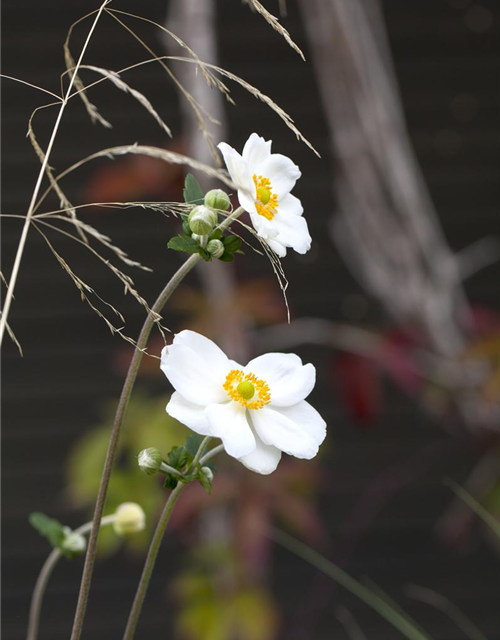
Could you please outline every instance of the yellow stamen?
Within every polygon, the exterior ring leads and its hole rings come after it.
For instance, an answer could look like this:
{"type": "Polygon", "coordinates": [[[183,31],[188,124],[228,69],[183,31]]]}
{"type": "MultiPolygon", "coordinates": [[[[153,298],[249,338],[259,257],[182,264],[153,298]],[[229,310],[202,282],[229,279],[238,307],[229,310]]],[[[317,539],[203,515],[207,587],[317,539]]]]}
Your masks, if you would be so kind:
{"type": "Polygon", "coordinates": [[[256,189],[256,195],[257,199],[255,203],[257,212],[268,220],[272,220],[277,213],[278,203],[278,198],[277,194],[273,193],[273,189],[270,181],[268,178],[254,174],[253,179],[256,189]]]}
{"type": "Polygon", "coordinates": [[[234,369],[229,372],[223,385],[230,398],[235,401],[250,409],[260,409],[271,401],[271,396],[268,384],[263,380],[258,379],[253,373],[244,374],[241,370],[234,369]],[[252,400],[255,396],[257,398],[252,400]]]}

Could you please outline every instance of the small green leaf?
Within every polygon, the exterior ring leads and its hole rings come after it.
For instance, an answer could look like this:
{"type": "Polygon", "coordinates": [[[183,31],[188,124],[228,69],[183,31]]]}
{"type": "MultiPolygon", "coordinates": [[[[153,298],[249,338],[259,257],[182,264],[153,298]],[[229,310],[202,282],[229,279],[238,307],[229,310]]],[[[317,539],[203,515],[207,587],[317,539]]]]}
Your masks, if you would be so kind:
{"type": "Polygon", "coordinates": [[[172,475],[167,475],[164,482],[164,487],[171,490],[175,489],[178,483],[178,480],[172,475]]]}
{"type": "Polygon", "coordinates": [[[198,469],[197,478],[201,485],[209,495],[211,492],[211,480],[202,471],[200,466],[198,466],[198,469]]]}
{"type": "Polygon", "coordinates": [[[231,262],[234,260],[234,256],[233,253],[226,251],[219,257],[219,260],[226,262],[231,262]]]}
{"type": "Polygon", "coordinates": [[[241,239],[236,236],[227,236],[222,239],[222,241],[226,250],[232,253],[234,253],[240,249],[241,245],[241,239]]]}
{"type": "Polygon", "coordinates": [[[187,464],[190,459],[190,457],[184,446],[174,446],[168,455],[168,461],[171,466],[180,471],[187,464]]]}
{"type": "Polygon", "coordinates": [[[204,438],[205,437],[195,433],[191,433],[187,438],[184,446],[188,454],[193,458],[195,457],[204,438]]]}
{"type": "Polygon", "coordinates": [[[209,240],[213,240],[216,239],[220,240],[222,237],[222,230],[220,229],[215,229],[209,236],[209,240]]]}
{"type": "Polygon", "coordinates": [[[191,230],[189,222],[187,219],[185,219],[182,224],[182,228],[183,230],[185,235],[190,236],[191,236],[192,231],[191,230]]]}
{"type": "Polygon", "coordinates": [[[210,253],[200,246],[198,246],[198,252],[203,259],[208,262],[212,261],[212,257],[210,254],[210,253]]]}
{"type": "Polygon", "coordinates": [[[202,189],[199,183],[191,173],[187,173],[185,180],[183,194],[185,202],[189,204],[202,204],[204,200],[204,194],[202,189]]]}
{"type": "Polygon", "coordinates": [[[30,515],[29,520],[31,524],[42,536],[46,537],[53,547],[60,548],[61,544],[65,537],[64,528],[62,524],[56,520],[51,518],[40,512],[35,512],[30,515]]]}
{"type": "Polygon", "coordinates": [[[198,253],[200,248],[197,242],[189,236],[180,234],[169,240],[167,246],[171,249],[178,251],[195,254],[198,253]]]}

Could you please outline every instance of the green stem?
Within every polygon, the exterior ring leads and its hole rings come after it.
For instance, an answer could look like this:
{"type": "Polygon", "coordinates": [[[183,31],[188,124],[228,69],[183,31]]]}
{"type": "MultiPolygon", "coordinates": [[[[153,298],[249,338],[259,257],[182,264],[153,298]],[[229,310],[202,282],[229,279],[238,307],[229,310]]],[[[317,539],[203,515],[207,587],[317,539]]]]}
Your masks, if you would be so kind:
{"type": "Polygon", "coordinates": [[[170,494],[160,518],[152,539],[141,577],[129,616],[123,640],[131,640],[134,636],[142,607],[164,534],[167,525],[174,507],[182,491],[186,485],[180,481],[177,486],[170,494]]]}
{"type": "Polygon", "coordinates": [[[206,462],[207,462],[218,454],[224,450],[224,446],[225,445],[221,444],[212,449],[201,458],[199,463],[203,467],[206,462]]]}
{"type": "Polygon", "coordinates": [[[71,640],[79,640],[82,631],[84,618],[90,587],[95,559],[98,533],[105,502],[107,491],[124,416],[151,331],[157,320],[157,316],[162,310],[169,298],[183,279],[202,258],[196,254],[185,261],[162,291],[147,317],[144,324],[131,360],[118,405],[111,433],[94,512],[92,528],[89,539],[72,633],[71,640]]]}
{"type": "MultiPolygon", "coordinates": [[[[96,553],[97,539],[111,473],[124,415],[126,410],[149,336],[158,316],[172,294],[183,279],[201,259],[200,254],[194,254],[181,266],[163,290],[148,315],[142,329],[129,367],[120,398],[110,438],[96,502],[91,533],[89,539],[71,638],[70,640],[80,640],[89,593],[96,553]]],[[[239,207],[220,224],[219,228],[224,230],[244,212],[243,208],[239,207]]]]}
{"type": "MultiPolygon", "coordinates": [[[[53,571],[56,565],[63,554],[58,548],[54,548],[47,558],[38,576],[32,596],[30,607],[27,636],[27,640],[37,640],[40,618],[44,595],[49,581],[53,571]]],[[[89,532],[93,523],[89,521],[72,532],[76,534],[83,534],[89,532]]],[[[102,518],[101,526],[112,523],[115,518],[115,514],[102,518]]]]}
{"type": "Polygon", "coordinates": [[[188,475],[190,471],[195,471],[198,464],[203,455],[206,450],[211,439],[211,436],[206,436],[201,443],[198,450],[188,471],[187,474],[188,475]]]}

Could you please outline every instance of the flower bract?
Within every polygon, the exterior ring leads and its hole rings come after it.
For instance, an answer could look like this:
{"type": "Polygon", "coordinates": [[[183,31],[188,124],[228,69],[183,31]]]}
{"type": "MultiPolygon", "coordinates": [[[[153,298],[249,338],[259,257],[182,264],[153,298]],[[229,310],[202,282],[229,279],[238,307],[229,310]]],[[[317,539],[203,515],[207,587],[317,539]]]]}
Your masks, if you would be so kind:
{"type": "Polygon", "coordinates": [[[303,255],[311,248],[311,240],[306,220],[302,217],[303,208],[299,199],[290,193],[301,174],[297,165],[284,155],[271,153],[271,141],[267,141],[253,132],[245,144],[241,156],[234,148],[223,142],[218,145],[232,180],[237,185],[239,203],[249,214],[258,236],[264,240],[279,257],[286,256],[288,246],[303,255]]]}
{"type": "Polygon", "coordinates": [[[315,367],[311,364],[303,365],[301,359],[293,354],[271,353],[254,358],[245,367],[230,360],[214,342],[196,332],[185,330],[176,335],[171,346],[162,349],[161,368],[175,389],[166,409],[170,415],[201,435],[220,438],[227,453],[256,473],[269,474],[275,470],[283,452],[298,458],[312,459],[326,436],[326,423],[317,411],[305,400],[315,385],[315,367]]]}

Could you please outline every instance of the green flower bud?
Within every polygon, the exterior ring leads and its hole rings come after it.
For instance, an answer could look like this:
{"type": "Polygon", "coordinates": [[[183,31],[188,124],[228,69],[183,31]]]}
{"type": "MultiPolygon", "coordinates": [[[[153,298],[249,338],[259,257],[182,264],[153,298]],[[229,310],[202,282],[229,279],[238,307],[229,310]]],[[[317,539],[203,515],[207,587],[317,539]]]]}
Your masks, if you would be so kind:
{"type": "Polygon", "coordinates": [[[212,208],[204,205],[201,205],[194,208],[190,213],[188,217],[188,221],[191,229],[194,234],[203,235],[209,234],[217,223],[218,219],[217,214],[212,208]]]}
{"type": "Polygon", "coordinates": [[[210,255],[214,258],[218,258],[223,255],[225,249],[223,243],[219,240],[215,239],[208,242],[206,249],[210,255]]]}
{"type": "Polygon", "coordinates": [[[201,472],[207,479],[209,483],[212,483],[214,476],[213,472],[209,467],[205,466],[201,468],[201,472]]]}
{"type": "Polygon", "coordinates": [[[138,456],[138,464],[141,470],[148,475],[152,475],[158,472],[160,469],[163,461],[161,453],[157,448],[151,447],[141,451],[138,456]]]}
{"type": "Polygon", "coordinates": [[[87,543],[86,539],[82,534],[74,532],[68,527],[64,527],[63,530],[64,538],[61,544],[62,550],[72,556],[81,555],[86,549],[87,543]]]}
{"type": "Polygon", "coordinates": [[[129,502],[125,502],[118,507],[115,513],[115,519],[113,523],[113,527],[116,533],[121,536],[124,536],[141,531],[145,528],[145,514],[141,506],[136,503],[129,502]]]}
{"type": "Polygon", "coordinates": [[[218,210],[227,211],[230,207],[231,203],[229,197],[225,192],[220,189],[213,189],[208,192],[205,196],[204,201],[205,205],[213,208],[218,210]]]}

